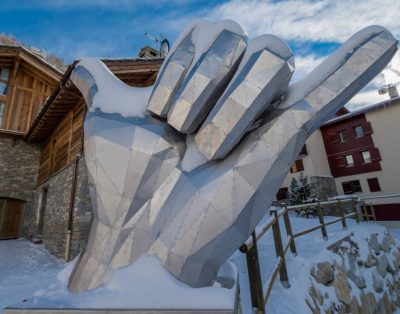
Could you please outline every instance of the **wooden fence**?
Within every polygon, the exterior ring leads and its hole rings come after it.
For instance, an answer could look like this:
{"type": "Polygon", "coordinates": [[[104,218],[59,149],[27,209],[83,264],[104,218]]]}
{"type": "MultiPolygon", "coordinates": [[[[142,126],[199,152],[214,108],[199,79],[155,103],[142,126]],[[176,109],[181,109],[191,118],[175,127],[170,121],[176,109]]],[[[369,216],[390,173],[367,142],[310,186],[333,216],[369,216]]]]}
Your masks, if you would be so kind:
{"type": "Polygon", "coordinates": [[[265,313],[265,306],[267,302],[278,274],[282,285],[287,288],[290,288],[285,256],[290,247],[292,255],[297,255],[297,251],[295,241],[296,238],[314,231],[320,229],[324,239],[328,240],[326,226],[336,223],[341,222],[343,229],[347,229],[347,225],[346,218],[354,217],[358,224],[361,218],[364,221],[376,221],[374,209],[372,204],[367,204],[363,201],[357,200],[353,199],[320,202],[291,206],[283,204],[283,208],[279,210],[270,210],[270,216],[268,220],[254,231],[246,242],[239,248],[241,252],[246,254],[247,265],[251,299],[253,310],[257,313],[265,313]],[[257,247],[257,242],[272,228],[276,256],[276,260],[264,286],[263,286],[260,268],[260,264],[257,247]],[[304,209],[310,209],[310,207],[315,207],[319,221],[318,225],[309,228],[298,232],[294,234],[291,225],[289,214],[290,211],[298,211],[304,209]],[[326,222],[323,214],[324,208],[336,206],[339,217],[326,222]],[[282,216],[287,234],[287,239],[285,243],[282,242],[279,220],[282,216]],[[351,206],[351,211],[345,215],[345,206],[351,206]]]}

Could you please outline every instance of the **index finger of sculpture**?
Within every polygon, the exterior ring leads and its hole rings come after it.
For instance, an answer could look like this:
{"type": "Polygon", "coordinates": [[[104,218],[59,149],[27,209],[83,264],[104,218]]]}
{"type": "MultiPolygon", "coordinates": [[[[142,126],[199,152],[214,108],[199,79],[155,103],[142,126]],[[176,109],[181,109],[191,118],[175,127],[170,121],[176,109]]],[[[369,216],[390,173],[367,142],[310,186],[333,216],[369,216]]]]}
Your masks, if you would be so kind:
{"type": "Polygon", "coordinates": [[[250,41],[244,56],[236,73],[224,93],[208,116],[195,138],[197,147],[209,160],[224,158],[240,140],[258,116],[270,106],[273,101],[281,97],[286,93],[287,87],[294,71],[294,58],[288,45],[278,37],[271,35],[263,35],[250,41]]]}
{"type": "Polygon", "coordinates": [[[240,26],[232,21],[223,21],[216,23],[209,22],[199,25],[191,38],[195,42],[196,56],[194,61],[179,89],[168,114],[168,123],[177,130],[184,133],[191,133],[196,130],[215,104],[217,100],[223,92],[236,70],[242,57],[246,47],[246,39],[240,26]]]}

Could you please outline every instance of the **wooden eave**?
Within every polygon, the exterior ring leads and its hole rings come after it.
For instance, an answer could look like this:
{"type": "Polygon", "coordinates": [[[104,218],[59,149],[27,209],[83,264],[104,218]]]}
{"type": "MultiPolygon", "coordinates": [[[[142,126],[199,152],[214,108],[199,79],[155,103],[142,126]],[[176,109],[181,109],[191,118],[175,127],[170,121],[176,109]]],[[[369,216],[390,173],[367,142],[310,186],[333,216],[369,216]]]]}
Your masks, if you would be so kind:
{"type": "Polygon", "coordinates": [[[63,73],[53,66],[41,58],[37,56],[25,48],[20,46],[16,46],[0,45],[0,66],[11,66],[18,60],[22,61],[21,65],[27,69],[35,75],[39,76],[45,80],[53,85],[61,79],[63,73]]]}
{"type": "MultiPolygon", "coordinates": [[[[63,118],[71,109],[76,104],[83,101],[82,95],[72,82],[70,76],[78,61],[75,61],[69,66],[57,87],[49,97],[33,122],[24,139],[29,142],[40,142],[45,140],[59,124],[63,118]]],[[[120,79],[129,85],[138,86],[147,86],[153,83],[162,63],[163,59],[158,58],[156,59],[104,59],[102,60],[113,73],[120,79]]]]}

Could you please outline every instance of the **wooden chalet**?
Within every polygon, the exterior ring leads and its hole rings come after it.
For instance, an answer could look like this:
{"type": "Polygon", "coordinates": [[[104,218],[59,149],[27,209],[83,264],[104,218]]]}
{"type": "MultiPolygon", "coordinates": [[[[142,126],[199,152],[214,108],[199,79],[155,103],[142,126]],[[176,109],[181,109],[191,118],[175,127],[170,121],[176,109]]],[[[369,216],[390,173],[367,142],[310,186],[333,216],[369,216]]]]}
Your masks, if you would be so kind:
{"type": "Polygon", "coordinates": [[[21,135],[25,134],[28,130],[47,97],[50,95],[62,76],[60,71],[27,49],[20,46],[0,45],[0,132],[21,135]]]}
{"type": "MultiPolygon", "coordinates": [[[[71,74],[77,63],[76,61],[69,66],[57,87],[47,100],[26,134],[25,139],[28,143],[44,142],[40,163],[38,179],[39,184],[71,164],[74,160],[76,155],[82,152],[83,144],[82,138],[83,132],[83,124],[86,107],[84,100],[78,89],[74,85],[70,79],[71,74]]],[[[142,87],[149,86],[153,84],[163,60],[162,58],[143,59],[139,58],[135,59],[102,59],[107,66],[116,76],[127,84],[133,86],[142,87]]]]}

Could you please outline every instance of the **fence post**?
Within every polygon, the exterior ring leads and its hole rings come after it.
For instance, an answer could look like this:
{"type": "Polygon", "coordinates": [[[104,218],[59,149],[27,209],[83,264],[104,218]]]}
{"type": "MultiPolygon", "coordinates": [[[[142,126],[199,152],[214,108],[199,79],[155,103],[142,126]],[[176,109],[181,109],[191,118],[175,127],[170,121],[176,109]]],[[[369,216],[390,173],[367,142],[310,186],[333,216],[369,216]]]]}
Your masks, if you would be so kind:
{"type": "Polygon", "coordinates": [[[283,216],[286,230],[287,234],[291,237],[290,248],[292,254],[297,255],[297,251],[294,238],[293,233],[291,226],[291,224],[288,213],[287,204],[284,204],[285,210],[283,216]]]}
{"type": "Polygon", "coordinates": [[[324,222],[322,210],[320,205],[320,201],[318,199],[317,204],[318,215],[320,224],[321,231],[324,239],[325,240],[329,239],[328,238],[325,224],[324,222]]]}
{"type": "Polygon", "coordinates": [[[264,302],[262,282],[259,262],[257,246],[257,241],[255,231],[253,231],[252,234],[253,246],[246,253],[247,266],[248,272],[250,291],[251,295],[252,307],[258,309],[259,313],[265,314],[265,306],[264,302]]]}
{"type": "Polygon", "coordinates": [[[351,207],[352,205],[352,210],[355,214],[356,223],[358,224],[360,221],[359,211],[358,211],[356,207],[354,198],[352,198],[352,202],[351,207]]]}
{"type": "Polygon", "coordinates": [[[279,267],[280,280],[282,284],[285,288],[289,288],[290,287],[289,283],[287,270],[285,258],[285,254],[283,248],[280,230],[279,223],[278,215],[276,210],[270,210],[270,214],[275,216],[276,221],[275,222],[272,226],[276,255],[277,257],[281,257],[282,261],[282,264],[280,268],[279,267]]]}
{"type": "Polygon", "coordinates": [[[368,223],[369,221],[369,213],[368,213],[365,201],[364,200],[362,206],[363,210],[364,220],[366,219],[368,223]]]}
{"type": "Polygon", "coordinates": [[[371,203],[369,204],[372,216],[372,218],[374,221],[375,223],[376,221],[376,217],[373,203],[371,203]]]}
{"type": "Polygon", "coordinates": [[[337,200],[337,204],[340,214],[342,218],[342,226],[345,231],[347,228],[347,226],[345,218],[344,210],[343,208],[340,200],[337,200]]]}

